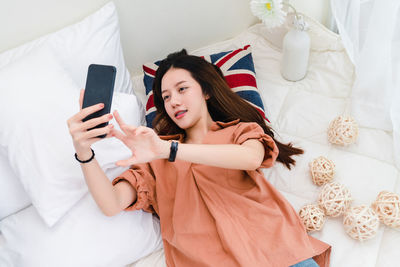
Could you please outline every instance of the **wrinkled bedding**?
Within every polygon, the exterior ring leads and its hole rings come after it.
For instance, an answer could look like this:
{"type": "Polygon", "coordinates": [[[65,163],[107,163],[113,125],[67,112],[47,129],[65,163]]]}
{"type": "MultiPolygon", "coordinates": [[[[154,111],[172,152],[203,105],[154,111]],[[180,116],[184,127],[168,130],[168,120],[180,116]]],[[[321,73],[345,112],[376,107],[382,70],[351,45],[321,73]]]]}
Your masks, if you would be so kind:
{"type": "MultiPolygon", "coordinates": [[[[284,142],[291,142],[305,150],[305,154],[295,157],[297,165],[290,171],[279,163],[268,169],[263,169],[266,178],[285,195],[297,211],[304,205],[316,202],[320,188],[312,183],[308,165],[310,161],[321,155],[333,160],[336,166],[335,180],[348,187],[354,199],[353,205],[365,204],[370,206],[380,191],[385,190],[400,193],[400,172],[393,164],[393,144],[391,132],[360,127],[358,140],[355,144],[345,147],[330,144],[327,139],[327,129],[331,121],[337,116],[348,113],[351,90],[354,79],[354,69],[341,43],[339,36],[327,30],[324,26],[310,18],[306,18],[310,25],[311,49],[308,73],[302,81],[290,82],[283,79],[279,72],[281,50],[270,42],[264,27],[260,24],[256,24],[235,38],[190,52],[199,55],[234,49],[248,44],[252,45],[258,87],[262,95],[267,114],[278,139],[284,142]]],[[[394,267],[400,265],[400,229],[394,229],[381,225],[377,234],[373,239],[362,242],[354,240],[345,233],[342,222],[343,216],[333,218],[328,218],[322,230],[311,235],[332,245],[331,266],[336,267],[358,266],[367,267],[394,267]]],[[[157,251],[139,261],[126,266],[132,267],[153,266],[165,266],[162,251],[157,251]]],[[[143,75],[132,77],[135,93],[145,103],[143,75]]],[[[2,239],[0,235],[0,251],[2,239]]]]}
{"type": "MultiPolygon", "coordinates": [[[[324,156],[332,160],[336,166],[335,181],[342,183],[349,189],[354,200],[352,205],[371,204],[375,199],[380,191],[385,190],[400,193],[400,171],[394,166],[392,132],[360,127],[359,136],[356,143],[346,147],[330,144],[327,137],[327,129],[331,120],[340,115],[349,115],[349,107],[351,91],[355,76],[353,65],[349,59],[338,35],[330,31],[316,21],[306,18],[310,26],[311,48],[308,73],[303,80],[295,82],[285,81],[280,74],[281,49],[269,41],[268,33],[261,24],[256,24],[235,38],[190,52],[199,55],[238,48],[248,43],[252,45],[258,87],[262,95],[268,116],[279,140],[292,143],[304,149],[306,154],[295,157],[297,165],[290,171],[279,163],[268,169],[263,169],[266,178],[285,195],[297,211],[305,204],[316,203],[320,188],[312,183],[308,163],[319,156],[324,156]]],[[[400,266],[400,229],[393,229],[381,224],[377,236],[364,242],[354,240],[345,233],[342,222],[343,216],[333,218],[329,216],[322,230],[311,235],[332,245],[331,266],[389,267],[400,266]]],[[[165,266],[161,259],[162,252],[158,251],[144,259],[129,266],[165,266]]],[[[144,88],[142,84],[143,75],[133,77],[135,92],[145,104],[144,88]]]]}

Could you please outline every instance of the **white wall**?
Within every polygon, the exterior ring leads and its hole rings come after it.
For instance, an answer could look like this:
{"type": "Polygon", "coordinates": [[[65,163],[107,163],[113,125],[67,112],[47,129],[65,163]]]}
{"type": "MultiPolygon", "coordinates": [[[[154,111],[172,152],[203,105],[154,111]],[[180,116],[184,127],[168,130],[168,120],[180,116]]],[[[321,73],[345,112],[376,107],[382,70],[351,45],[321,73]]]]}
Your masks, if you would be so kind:
{"type": "Polygon", "coordinates": [[[125,21],[121,26],[122,39],[125,55],[128,61],[128,67],[134,71],[138,69],[143,62],[164,58],[167,54],[184,48],[191,50],[219,41],[227,39],[235,36],[258,21],[251,13],[248,0],[154,0],[150,1],[136,0],[129,1],[117,1],[118,12],[125,21]],[[144,47],[146,51],[145,55],[143,52],[144,47]]]}
{"type": "Polygon", "coordinates": [[[110,1],[106,0],[21,0],[0,0],[0,52],[1,52],[29,41],[48,33],[53,32],[63,27],[74,23],[82,19],[102,6],[110,1]]]}
{"type": "Polygon", "coordinates": [[[318,21],[322,24],[328,27],[329,27],[330,21],[330,0],[289,0],[289,2],[296,10],[305,14],[308,16],[313,18],[318,21]]]}
{"type": "MultiPolygon", "coordinates": [[[[249,6],[250,0],[131,0],[115,0],[120,20],[121,38],[125,58],[128,67],[132,73],[139,73],[142,63],[163,57],[170,52],[175,51],[184,47],[188,49],[195,49],[212,43],[230,38],[238,34],[259,20],[251,14],[249,6]]],[[[80,20],[92,13],[109,1],[107,0],[0,0],[0,52],[17,46],[80,20]]],[[[298,10],[327,25],[328,17],[329,0],[290,0],[291,4],[298,10]]]]}

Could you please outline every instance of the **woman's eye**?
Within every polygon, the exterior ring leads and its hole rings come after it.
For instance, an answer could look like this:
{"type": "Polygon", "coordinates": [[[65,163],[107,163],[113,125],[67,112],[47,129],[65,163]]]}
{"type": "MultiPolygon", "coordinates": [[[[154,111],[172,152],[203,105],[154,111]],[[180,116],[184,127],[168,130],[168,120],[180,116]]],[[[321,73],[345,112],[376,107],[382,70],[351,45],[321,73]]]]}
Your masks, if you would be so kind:
{"type": "Polygon", "coordinates": [[[164,102],[169,96],[164,96],[163,98],[164,102]]]}
{"type": "Polygon", "coordinates": [[[181,87],[183,88],[179,88],[179,91],[182,91],[186,89],[186,87],[181,87]]]}

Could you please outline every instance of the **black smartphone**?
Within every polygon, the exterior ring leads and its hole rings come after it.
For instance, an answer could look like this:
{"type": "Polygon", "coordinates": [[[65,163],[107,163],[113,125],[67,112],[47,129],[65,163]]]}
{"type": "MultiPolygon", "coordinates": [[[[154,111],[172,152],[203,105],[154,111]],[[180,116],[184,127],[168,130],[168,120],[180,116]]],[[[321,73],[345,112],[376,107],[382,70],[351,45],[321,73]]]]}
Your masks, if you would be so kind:
{"type": "MultiPolygon", "coordinates": [[[[95,118],[99,117],[110,112],[116,74],[116,69],[114,66],[94,64],[89,64],[88,70],[82,108],[88,107],[100,103],[104,103],[104,108],[100,110],[85,117],[82,121],[86,121],[95,118]]],[[[107,126],[108,122],[102,123],[88,130],[96,128],[101,128],[107,126]]],[[[99,138],[103,138],[107,135],[100,135],[99,138]]]]}

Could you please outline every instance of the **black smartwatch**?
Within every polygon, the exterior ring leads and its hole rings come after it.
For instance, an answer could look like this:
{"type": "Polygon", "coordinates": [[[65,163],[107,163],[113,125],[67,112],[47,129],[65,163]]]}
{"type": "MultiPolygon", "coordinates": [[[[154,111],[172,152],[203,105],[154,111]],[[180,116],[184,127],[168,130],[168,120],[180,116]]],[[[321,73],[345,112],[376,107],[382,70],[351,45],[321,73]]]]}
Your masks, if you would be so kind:
{"type": "Polygon", "coordinates": [[[174,141],[172,141],[171,144],[170,150],[170,154],[168,160],[168,161],[173,162],[175,161],[176,156],[178,148],[178,142],[174,141]]]}

